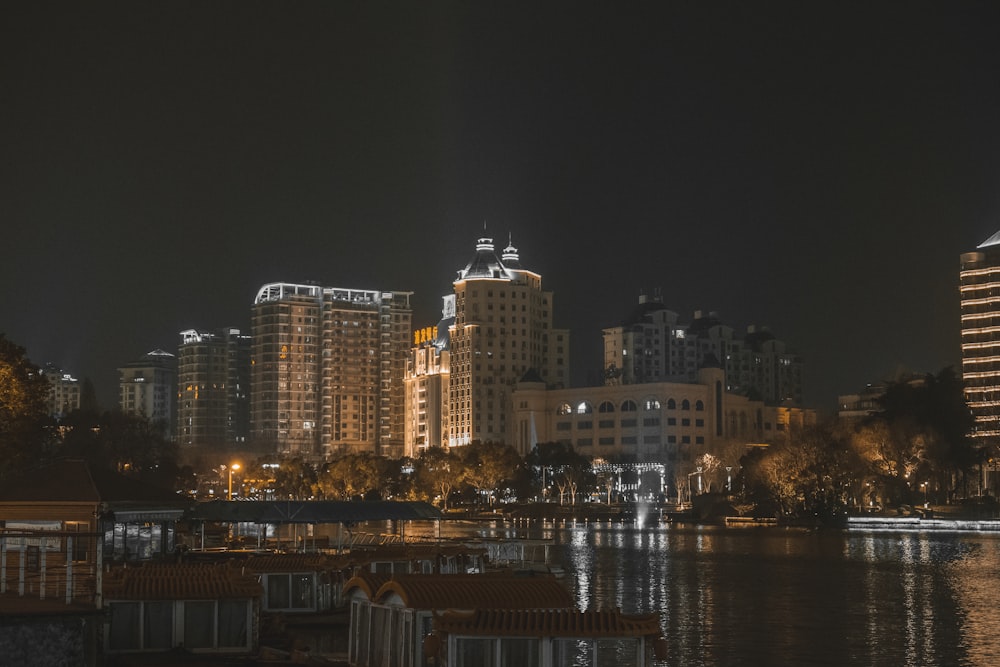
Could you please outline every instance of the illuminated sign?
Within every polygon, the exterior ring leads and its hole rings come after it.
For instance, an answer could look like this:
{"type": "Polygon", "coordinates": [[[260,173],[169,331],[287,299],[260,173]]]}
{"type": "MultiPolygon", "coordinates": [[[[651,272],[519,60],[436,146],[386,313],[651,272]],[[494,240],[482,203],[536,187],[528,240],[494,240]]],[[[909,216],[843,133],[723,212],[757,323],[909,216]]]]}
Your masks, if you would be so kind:
{"type": "Polygon", "coordinates": [[[428,326],[414,331],[414,345],[419,345],[436,340],[438,335],[438,330],[437,326],[428,326]]]}

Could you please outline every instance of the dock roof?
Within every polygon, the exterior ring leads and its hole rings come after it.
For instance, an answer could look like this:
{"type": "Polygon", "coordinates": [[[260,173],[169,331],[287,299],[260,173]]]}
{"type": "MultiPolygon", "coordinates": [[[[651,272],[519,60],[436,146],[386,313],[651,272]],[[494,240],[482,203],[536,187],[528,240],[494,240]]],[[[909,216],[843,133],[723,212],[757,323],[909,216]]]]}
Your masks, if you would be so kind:
{"type": "Polygon", "coordinates": [[[236,501],[215,500],[196,504],[187,515],[192,519],[208,521],[286,524],[304,524],[349,523],[385,520],[432,520],[441,518],[441,511],[426,502],[375,501],[236,501]]]}

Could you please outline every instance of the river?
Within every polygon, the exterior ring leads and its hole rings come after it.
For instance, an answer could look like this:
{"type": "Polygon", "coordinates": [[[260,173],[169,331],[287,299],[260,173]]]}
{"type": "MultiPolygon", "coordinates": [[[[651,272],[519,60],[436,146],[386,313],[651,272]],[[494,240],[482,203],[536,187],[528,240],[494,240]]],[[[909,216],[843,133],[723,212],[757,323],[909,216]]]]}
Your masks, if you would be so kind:
{"type": "Polygon", "coordinates": [[[777,528],[732,528],[667,524],[641,529],[626,523],[527,521],[478,524],[479,535],[552,540],[549,559],[565,569],[564,581],[581,609],[616,607],[627,613],[658,611],[670,654],[657,667],[728,667],[737,665],[936,666],[992,666],[1000,664],[1000,535],[985,533],[910,532],[902,533],[777,528]]]}

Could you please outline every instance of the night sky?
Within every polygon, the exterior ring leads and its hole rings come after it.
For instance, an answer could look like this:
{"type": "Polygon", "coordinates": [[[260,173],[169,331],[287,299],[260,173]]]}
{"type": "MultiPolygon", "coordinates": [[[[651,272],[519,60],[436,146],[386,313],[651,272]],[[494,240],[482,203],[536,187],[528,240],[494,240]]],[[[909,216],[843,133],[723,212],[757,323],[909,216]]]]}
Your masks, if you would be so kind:
{"type": "Polygon", "coordinates": [[[390,2],[199,2],[6,3],[0,12],[0,329],[40,366],[49,361],[94,382],[105,408],[116,402],[117,367],[157,347],[176,352],[179,330],[249,325],[251,301],[264,282],[315,281],[327,286],[414,291],[414,326],[434,324],[456,274],[471,258],[484,224],[501,249],[511,237],[523,260],[555,294],[555,325],[571,329],[575,385],[601,365],[601,328],[621,323],[641,294],[660,290],[667,305],[689,322],[695,310],[714,311],[740,333],[749,325],[768,326],[807,362],[806,403],[824,413],[835,409],[836,397],[902,371],[936,372],[959,361],[958,259],[1000,228],[1000,3],[994,2],[390,2]]]}

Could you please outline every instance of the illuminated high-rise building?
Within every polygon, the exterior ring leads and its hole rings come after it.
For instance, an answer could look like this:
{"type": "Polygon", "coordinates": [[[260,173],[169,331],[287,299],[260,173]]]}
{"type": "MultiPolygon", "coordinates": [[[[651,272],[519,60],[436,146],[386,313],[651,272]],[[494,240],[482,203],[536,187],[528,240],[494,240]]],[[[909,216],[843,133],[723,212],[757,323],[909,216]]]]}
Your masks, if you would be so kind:
{"type": "Polygon", "coordinates": [[[962,254],[960,258],[960,282],[962,373],[966,398],[975,420],[972,435],[981,445],[1000,435],[1000,231],[976,247],[975,251],[962,254]]]}
{"type": "Polygon", "coordinates": [[[404,456],[417,457],[426,448],[448,446],[449,437],[450,350],[448,344],[448,331],[454,320],[455,298],[453,294],[443,297],[442,317],[437,326],[421,328],[414,332],[413,344],[407,365],[404,379],[406,407],[406,423],[404,433],[404,456]]]}
{"type": "Polygon", "coordinates": [[[176,415],[177,368],[175,355],[158,349],[144,355],[139,359],[118,368],[119,376],[119,406],[122,412],[145,417],[153,423],[161,425],[166,435],[171,438],[175,435],[176,415]]]}
{"type": "Polygon", "coordinates": [[[251,424],[253,442],[273,452],[317,458],[346,453],[366,452],[399,457],[403,450],[404,412],[403,376],[410,344],[412,314],[409,297],[413,293],[332,288],[309,284],[272,283],[262,286],[255,299],[252,316],[251,424]]]}
{"type": "Polygon", "coordinates": [[[178,386],[177,393],[178,415],[178,442],[181,446],[212,450],[229,450],[245,446],[249,432],[250,336],[235,328],[225,328],[214,332],[191,329],[181,332],[178,350],[178,386]]]}
{"type": "Polygon", "coordinates": [[[542,279],[538,273],[522,268],[517,249],[509,244],[498,257],[491,238],[480,238],[477,242],[475,255],[454,281],[455,319],[449,330],[450,360],[450,379],[448,413],[448,444],[453,447],[478,442],[512,443],[514,426],[511,394],[515,385],[530,369],[547,387],[564,387],[568,385],[569,359],[569,330],[553,328],[553,293],[542,290],[542,279]]]}

